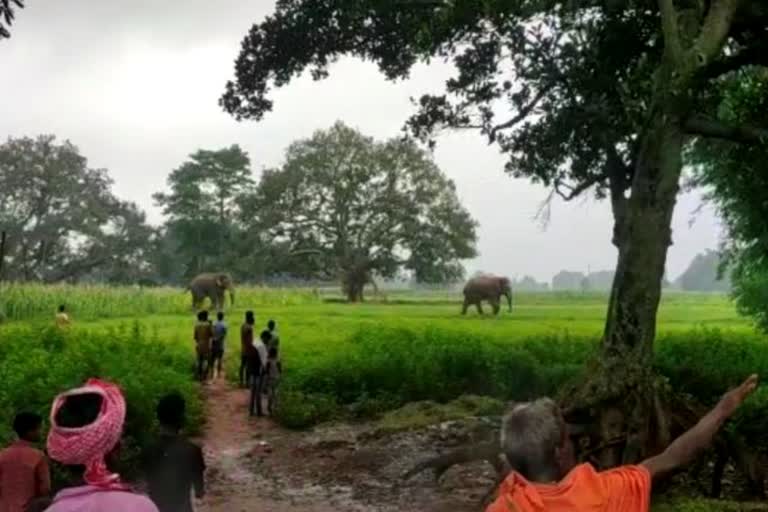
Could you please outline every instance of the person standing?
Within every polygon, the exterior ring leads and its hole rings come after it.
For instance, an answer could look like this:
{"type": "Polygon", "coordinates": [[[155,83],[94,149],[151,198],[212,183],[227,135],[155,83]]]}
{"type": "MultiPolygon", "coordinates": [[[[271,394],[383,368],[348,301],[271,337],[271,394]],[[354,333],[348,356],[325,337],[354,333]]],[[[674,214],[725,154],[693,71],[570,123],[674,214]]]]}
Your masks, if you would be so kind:
{"type": "Polygon", "coordinates": [[[211,355],[213,333],[213,329],[208,317],[208,311],[200,311],[197,316],[198,321],[195,326],[193,335],[196,346],[197,360],[197,377],[201,382],[205,381],[208,375],[211,370],[209,362],[211,355]]]}
{"type": "Polygon", "coordinates": [[[250,416],[263,416],[262,395],[264,389],[265,373],[265,369],[267,361],[267,346],[271,336],[268,330],[263,330],[259,338],[253,344],[255,351],[254,355],[250,359],[251,388],[250,405],[250,416]]]}
{"type": "Polygon", "coordinates": [[[216,372],[215,376],[221,377],[222,373],[222,365],[225,349],[225,341],[228,331],[228,327],[224,320],[224,312],[217,312],[217,320],[213,325],[213,337],[211,354],[211,358],[209,364],[210,370],[212,374],[216,372]]]}
{"type": "Polygon", "coordinates": [[[277,390],[282,372],[282,364],[279,358],[277,348],[273,347],[269,348],[267,363],[265,371],[265,378],[268,398],[267,409],[269,415],[273,417],[277,402],[277,390]]]}
{"type": "Polygon", "coordinates": [[[191,494],[193,489],[198,500],[205,496],[204,474],[205,464],[201,448],[179,435],[186,420],[186,403],[181,395],[174,393],[163,397],[159,402],[156,411],[161,430],[160,437],[143,452],[142,460],[149,489],[149,496],[161,512],[193,512],[191,494]]]}
{"type": "Polygon", "coordinates": [[[254,341],[254,329],[255,319],[253,311],[247,311],[245,314],[245,320],[241,327],[241,362],[239,372],[239,382],[241,387],[246,388],[250,386],[250,380],[251,360],[254,356],[255,352],[254,341]]]}
{"type": "Polygon", "coordinates": [[[42,417],[33,413],[23,412],[16,415],[13,424],[18,440],[0,452],[0,512],[24,512],[26,508],[33,500],[47,496],[51,492],[49,465],[42,451],[36,448],[35,444],[39,443],[42,437],[42,417]]]}
{"type": "Polygon", "coordinates": [[[269,331],[271,336],[269,348],[275,348],[278,352],[278,360],[280,356],[279,348],[280,342],[280,338],[278,333],[276,330],[276,322],[272,319],[270,319],[267,324],[267,327],[269,331]]]}
{"type": "Polygon", "coordinates": [[[65,305],[61,304],[58,308],[58,312],[55,316],[55,323],[58,328],[65,328],[67,327],[72,323],[66,311],[65,305]]]}

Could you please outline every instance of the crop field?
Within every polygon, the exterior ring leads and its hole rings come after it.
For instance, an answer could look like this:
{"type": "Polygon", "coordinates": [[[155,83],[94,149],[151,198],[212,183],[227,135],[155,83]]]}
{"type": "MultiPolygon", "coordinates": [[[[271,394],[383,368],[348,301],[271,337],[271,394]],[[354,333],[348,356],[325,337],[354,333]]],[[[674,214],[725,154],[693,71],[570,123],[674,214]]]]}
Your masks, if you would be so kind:
{"type": "MultiPolygon", "coordinates": [[[[271,318],[278,322],[285,368],[279,419],[286,427],[301,428],[336,418],[368,418],[416,400],[447,401],[466,394],[483,395],[508,400],[555,393],[566,380],[577,376],[597,345],[601,332],[607,298],[604,294],[556,293],[516,294],[513,313],[481,317],[473,310],[462,318],[457,292],[394,292],[364,304],[342,304],[334,291],[243,288],[237,290],[236,307],[226,309],[231,331],[226,353],[228,375],[235,376],[239,362],[239,327],[245,309],[255,310],[259,328],[271,318]]],[[[129,434],[138,446],[152,426],[153,405],[159,396],[174,389],[185,393],[192,405],[191,431],[199,430],[202,420],[199,388],[192,380],[193,351],[192,328],[194,322],[189,296],[178,289],[16,286],[0,289],[0,409],[3,418],[24,407],[44,411],[55,393],[94,375],[114,379],[126,388],[131,408],[129,434]],[[74,324],[64,333],[52,327],[54,311],[59,303],[66,304],[74,324]]],[[[767,339],[738,314],[726,296],[670,293],[664,297],[660,313],[656,351],[657,366],[674,384],[708,402],[750,372],[768,373],[767,339]]],[[[758,392],[737,420],[742,430],[762,446],[768,447],[764,419],[768,404],[768,394],[758,392]]],[[[0,443],[8,440],[10,434],[4,425],[0,427],[0,443]]]]}

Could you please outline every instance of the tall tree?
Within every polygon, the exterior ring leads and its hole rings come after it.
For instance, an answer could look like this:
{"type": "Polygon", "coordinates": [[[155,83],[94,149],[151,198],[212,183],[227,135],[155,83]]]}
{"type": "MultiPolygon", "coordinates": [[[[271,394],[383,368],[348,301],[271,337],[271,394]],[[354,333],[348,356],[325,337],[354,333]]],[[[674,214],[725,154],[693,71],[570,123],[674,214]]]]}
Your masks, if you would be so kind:
{"type": "Polygon", "coordinates": [[[288,148],[284,167],[265,172],[245,215],[268,227],[276,242],[288,244],[290,254],[316,275],[341,278],[345,295],[353,302],[362,300],[364,286],[376,275],[386,278],[393,278],[399,269],[409,269],[420,282],[446,282],[458,278],[464,272],[459,260],[475,256],[475,223],[459,202],[454,187],[426,153],[411,142],[396,140],[377,142],[338,122],[330,130],[316,132],[312,138],[296,142],[288,148]]]}
{"type": "Polygon", "coordinates": [[[28,138],[10,139],[0,147],[0,230],[7,233],[5,270],[4,275],[9,279],[54,281],[79,279],[96,270],[110,266],[140,265],[148,236],[151,230],[145,223],[144,214],[133,204],[120,201],[111,192],[111,181],[104,169],[90,169],[85,159],[74,145],[68,142],[58,144],[53,136],[41,136],[35,139],[28,138]]]}
{"type": "MultiPolygon", "coordinates": [[[[721,252],[729,270],[733,287],[732,291],[740,312],[752,316],[763,330],[768,330],[768,260],[765,256],[768,252],[768,176],[764,170],[768,157],[768,136],[765,144],[746,147],[727,141],[699,140],[692,149],[691,156],[695,164],[694,183],[708,188],[707,198],[716,208],[726,230],[721,252]]],[[[765,113],[768,108],[768,69],[755,67],[740,72],[719,84],[719,91],[725,98],[717,112],[718,117],[728,123],[754,124],[765,120],[765,113]]]]}
{"type": "Polygon", "coordinates": [[[724,138],[747,144],[759,143],[764,129],[728,124],[717,119],[713,110],[721,98],[713,97],[713,83],[745,66],[765,63],[768,58],[768,4],[761,0],[636,0],[601,2],[590,0],[535,1],[479,0],[416,2],[317,0],[278,0],[275,13],[250,29],[235,65],[235,80],[228,83],[220,104],[235,117],[259,119],[274,106],[267,95],[308,68],[316,79],[328,76],[328,65],[342,55],[354,55],[377,63],[388,79],[406,78],[414,64],[436,58],[452,59],[458,74],[446,82],[446,94],[423,96],[407,127],[427,141],[441,128],[477,129],[508,156],[506,171],[550,186],[565,199],[572,199],[591,189],[597,196],[610,198],[614,216],[613,241],[619,253],[602,342],[602,352],[588,378],[562,401],[570,416],[588,417],[597,424],[609,417],[619,417],[622,432],[633,440],[622,450],[600,449],[597,457],[605,466],[638,459],[669,439],[667,401],[651,370],[656,319],[667,252],[672,240],[671,220],[679,189],[684,145],[696,136],[724,138]]]}
{"type": "Polygon", "coordinates": [[[236,238],[238,211],[238,198],[253,185],[248,154],[236,145],[216,151],[199,150],[169,175],[167,182],[170,189],[169,193],[159,192],[152,196],[168,218],[167,231],[178,243],[181,258],[186,260],[186,277],[208,270],[225,266],[232,241],[236,238]]]}
{"type": "Polygon", "coordinates": [[[6,38],[10,37],[9,27],[13,23],[15,16],[14,8],[23,8],[24,4],[22,0],[0,0],[0,39],[6,38]]]}

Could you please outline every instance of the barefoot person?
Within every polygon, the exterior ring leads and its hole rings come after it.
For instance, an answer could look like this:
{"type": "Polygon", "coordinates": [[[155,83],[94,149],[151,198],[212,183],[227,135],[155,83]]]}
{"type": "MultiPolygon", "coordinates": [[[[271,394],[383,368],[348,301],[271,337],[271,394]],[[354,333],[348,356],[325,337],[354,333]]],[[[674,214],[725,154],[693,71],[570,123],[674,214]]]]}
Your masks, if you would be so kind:
{"type": "Polygon", "coordinates": [[[222,373],[222,366],[225,350],[225,342],[228,330],[228,327],[224,320],[224,312],[217,312],[217,320],[213,325],[213,334],[210,363],[209,361],[210,372],[213,374],[215,372],[215,377],[221,377],[222,373]]]}
{"type": "Polygon", "coordinates": [[[664,452],[637,465],[624,466],[601,472],[596,471],[590,464],[576,465],[573,448],[564,419],[555,403],[548,398],[516,405],[503,421],[501,440],[502,449],[509,464],[514,470],[502,484],[498,498],[485,512],[587,512],[645,512],[649,511],[652,479],[667,474],[691,461],[695,456],[710,445],[715,435],[727,420],[756,388],[758,379],[754,374],[738,387],[726,393],[717,405],[690,430],[675,440],[664,452]]]}
{"type": "Polygon", "coordinates": [[[282,364],[279,357],[277,348],[273,347],[269,348],[267,362],[265,370],[265,383],[267,390],[268,401],[267,410],[269,415],[273,417],[277,403],[277,390],[282,372],[282,364]]]}
{"type": "Polygon", "coordinates": [[[160,437],[144,452],[142,459],[151,498],[161,512],[193,512],[191,494],[193,490],[197,499],[202,499],[205,493],[204,480],[205,464],[201,448],[185,439],[179,434],[185,423],[186,403],[180,394],[170,394],[160,400],[157,407],[157,416],[161,429],[160,437]]]}
{"type": "Polygon", "coordinates": [[[54,498],[47,512],[93,512],[98,511],[121,512],[159,512],[149,498],[132,492],[112,469],[117,458],[126,414],[126,404],[122,393],[116,385],[96,379],[90,379],[83,387],[63,393],[54,400],[51,415],[51,428],[48,438],[47,446],[50,457],[65,466],[75,478],[80,481],[80,485],[62,490],[54,498]]]}
{"type": "Polygon", "coordinates": [[[265,375],[265,370],[267,362],[267,345],[270,339],[270,334],[268,330],[263,330],[258,340],[253,341],[254,353],[250,360],[250,376],[251,380],[250,387],[251,391],[250,402],[250,416],[263,416],[262,395],[264,391],[265,375]]]}
{"type": "Polygon", "coordinates": [[[208,311],[200,311],[197,316],[198,321],[194,329],[194,339],[196,347],[197,361],[197,378],[202,382],[206,380],[211,370],[209,362],[211,356],[213,333],[213,329],[208,317],[208,311]]]}
{"type": "Polygon", "coordinates": [[[34,446],[41,441],[42,419],[38,414],[22,412],[15,417],[13,427],[18,439],[7,448],[0,452],[0,512],[23,512],[35,499],[47,496],[50,492],[50,479],[49,468],[45,455],[34,446]]]}
{"type": "Polygon", "coordinates": [[[239,380],[240,386],[246,388],[250,386],[250,378],[251,360],[254,356],[255,352],[254,343],[254,331],[255,317],[253,311],[247,311],[245,314],[245,320],[241,327],[240,333],[241,337],[241,362],[239,372],[239,380]]]}

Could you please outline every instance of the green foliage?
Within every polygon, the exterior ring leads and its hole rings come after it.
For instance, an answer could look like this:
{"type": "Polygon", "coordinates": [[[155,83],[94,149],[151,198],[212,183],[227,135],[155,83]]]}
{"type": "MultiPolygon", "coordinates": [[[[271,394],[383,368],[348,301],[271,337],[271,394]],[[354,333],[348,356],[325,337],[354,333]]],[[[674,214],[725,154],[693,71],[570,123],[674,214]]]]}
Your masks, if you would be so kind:
{"type": "MultiPolygon", "coordinates": [[[[137,317],[166,314],[190,314],[191,300],[189,292],[176,288],[160,287],[150,288],[97,285],[85,286],[79,285],[0,284],[0,320],[36,320],[53,321],[53,316],[60,304],[64,304],[75,323],[79,321],[130,316],[137,317]]],[[[321,299],[313,291],[298,289],[272,289],[242,286],[238,288],[238,301],[252,306],[304,304],[317,302],[321,299]]]]}
{"type": "MultiPolygon", "coordinates": [[[[198,433],[202,424],[202,406],[197,386],[191,377],[190,356],[186,346],[162,342],[156,334],[147,332],[139,323],[103,330],[76,330],[68,331],[31,325],[5,327],[0,332],[0,380],[3,384],[0,390],[0,415],[4,420],[0,427],[0,444],[5,444],[13,438],[9,420],[17,411],[28,410],[40,413],[44,417],[48,417],[52,400],[56,394],[82,384],[90,377],[98,377],[118,383],[125,393],[128,406],[125,441],[128,454],[135,454],[147,441],[154,430],[156,401],[164,394],[175,391],[182,393],[188,401],[188,429],[191,434],[198,433]]],[[[128,468],[135,469],[135,460],[127,460],[128,468]]]]}
{"type": "Polygon", "coordinates": [[[377,142],[338,122],[330,130],[318,131],[309,139],[296,142],[289,147],[283,168],[265,172],[256,192],[243,213],[244,218],[256,220],[251,232],[266,226],[277,243],[284,243],[304,271],[327,278],[341,277],[348,299],[355,301],[362,299],[362,287],[375,275],[392,279],[400,269],[410,270],[418,282],[447,282],[459,279],[464,273],[459,261],[475,256],[476,224],[460,203],[453,184],[438,168],[427,153],[411,142],[395,139],[384,142],[377,142]]]}
{"type": "Polygon", "coordinates": [[[146,224],[144,213],[134,204],[118,200],[111,192],[112,182],[105,169],[89,169],[87,161],[70,142],[57,143],[54,136],[45,135],[34,138],[10,139],[0,146],[0,227],[7,233],[6,250],[2,278],[13,280],[38,280],[49,282],[80,279],[87,277],[122,282],[138,279],[146,272],[145,253],[148,243],[154,235],[154,230],[146,224]]]}
{"type": "MultiPolygon", "coordinates": [[[[171,172],[167,180],[170,191],[155,193],[154,200],[162,207],[167,219],[165,233],[167,240],[164,254],[175,263],[175,268],[182,267],[184,278],[191,278],[199,273],[216,269],[229,269],[235,262],[233,246],[241,240],[243,233],[236,221],[239,214],[238,204],[240,199],[253,184],[249,157],[238,145],[216,151],[199,150],[192,154],[187,161],[171,172]]],[[[161,276],[166,280],[179,277],[175,275],[161,276]]],[[[240,253],[250,255],[251,250],[240,253]]]]}
{"type": "MultiPolygon", "coordinates": [[[[710,191],[707,197],[716,207],[726,229],[723,251],[727,262],[732,268],[733,293],[741,312],[753,317],[761,328],[768,330],[768,262],[765,256],[768,250],[768,180],[765,171],[765,163],[768,158],[768,147],[764,144],[743,147],[733,143],[702,139],[691,150],[691,159],[697,164],[695,182],[707,187],[710,191]]],[[[718,111],[718,117],[730,123],[759,124],[765,120],[765,113],[768,108],[768,74],[758,70],[740,74],[722,83],[719,88],[727,99],[718,111]]]]}

